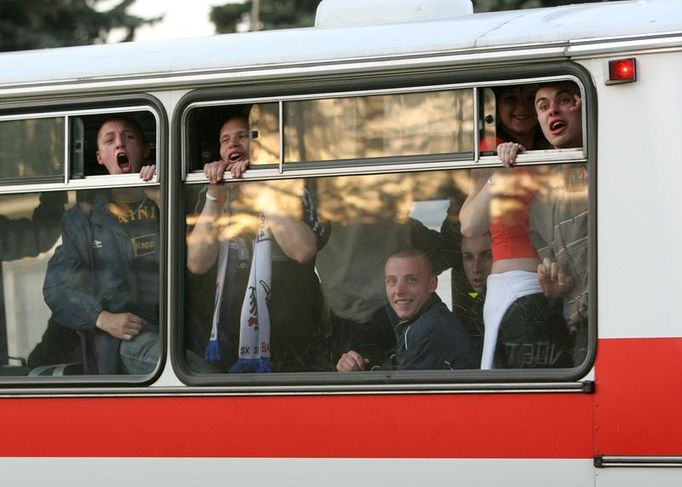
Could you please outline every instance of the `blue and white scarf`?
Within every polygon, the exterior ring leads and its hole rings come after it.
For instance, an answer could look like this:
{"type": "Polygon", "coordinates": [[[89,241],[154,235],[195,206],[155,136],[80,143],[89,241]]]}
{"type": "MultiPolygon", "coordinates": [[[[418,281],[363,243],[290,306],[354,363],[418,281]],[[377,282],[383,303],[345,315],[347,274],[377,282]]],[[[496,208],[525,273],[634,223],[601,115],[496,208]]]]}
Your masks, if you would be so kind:
{"type": "MultiPolygon", "coordinates": [[[[230,369],[230,373],[263,373],[272,371],[270,356],[270,317],[268,307],[271,290],[272,261],[271,256],[272,236],[268,227],[265,215],[261,214],[258,236],[254,239],[252,260],[247,288],[242,304],[240,322],[239,359],[230,369]]],[[[205,356],[208,362],[220,361],[222,357],[218,339],[221,304],[223,298],[229,251],[229,241],[220,241],[218,269],[211,333],[205,356]]]]}

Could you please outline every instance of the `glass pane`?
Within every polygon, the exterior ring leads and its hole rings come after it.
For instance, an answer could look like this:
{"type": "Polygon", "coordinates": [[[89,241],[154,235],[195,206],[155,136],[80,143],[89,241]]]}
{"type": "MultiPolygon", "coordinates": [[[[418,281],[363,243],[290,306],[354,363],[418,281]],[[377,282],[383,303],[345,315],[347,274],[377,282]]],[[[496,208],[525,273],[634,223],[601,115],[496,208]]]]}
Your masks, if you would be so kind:
{"type": "Polygon", "coordinates": [[[463,236],[460,212],[471,184],[491,176],[488,169],[329,177],[304,180],[252,182],[186,188],[188,270],[185,281],[185,347],[189,369],[197,373],[298,372],[348,370],[341,360],[350,349],[362,357],[356,365],[364,370],[438,370],[479,368],[486,340],[491,343],[494,356],[493,368],[567,368],[583,362],[587,343],[588,242],[587,177],[585,165],[577,164],[515,169],[498,169],[493,178],[507,189],[493,198],[485,216],[493,225],[481,234],[463,236]],[[571,285],[550,300],[543,294],[536,268],[544,256],[558,263],[571,285]],[[494,257],[505,244],[527,248],[531,255],[518,258],[494,257]],[[498,309],[498,323],[484,324],[483,304],[498,309]],[[529,287],[510,298],[497,284],[500,280],[512,286],[529,287]],[[437,277],[420,281],[424,262],[437,277]],[[406,287],[399,292],[392,291],[393,282],[403,282],[406,287]],[[503,224],[508,231],[506,235],[494,226],[503,224]],[[485,334],[490,328],[498,331],[496,336],[485,334]],[[262,254],[264,239],[270,248],[262,254]],[[445,324],[434,331],[434,322],[445,324]]]}
{"type": "Polygon", "coordinates": [[[64,169],[65,136],[64,125],[64,118],[45,118],[39,119],[8,121],[0,122],[0,178],[26,178],[30,177],[63,175],[64,169]]]}
{"type": "Polygon", "coordinates": [[[2,207],[5,211],[2,245],[4,301],[0,354],[2,374],[42,376],[90,374],[143,374],[152,372],[157,365],[160,353],[159,332],[159,210],[155,202],[157,188],[132,188],[64,193],[60,192],[20,196],[2,196],[2,207]]]}
{"type": "Polygon", "coordinates": [[[469,199],[460,215],[465,253],[464,268],[475,293],[485,293],[485,299],[470,299],[471,307],[460,310],[471,317],[472,309],[485,305],[485,331],[482,346],[481,367],[485,369],[512,368],[558,368],[579,365],[584,361],[587,345],[588,245],[587,171],[584,164],[525,167],[509,169],[481,169],[472,171],[469,199]],[[483,289],[481,280],[482,263],[476,261],[485,239],[490,241],[492,263],[483,289]],[[474,273],[476,265],[479,271],[478,278],[474,273]]]}
{"type": "Polygon", "coordinates": [[[249,119],[251,131],[251,145],[250,162],[253,166],[279,163],[280,146],[279,125],[279,106],[276,102],[266,104],[254,104],[249,113],[249,119]]]}
{"type": "Polygon", "coordinates": [[[185,343],[190,369],[196,372],[259,372],[330,371],[331,367],[325,345],[321,320],[321,294],[313,260],[318,248],[325,244],[329,230],[318,218],[314,185],[302,180],[279,180],[264,182],[246,182],[206,187],[189,186],[186,193],[186,207],[195,210],[188,213],[186,300],[185,305],[185,343]]]}
{"type": "Polygon", "coordinates": [[[366,158],[469,152],[473,150],[473,98],[471,90],[453,90],[447,91],[296,101],[284,103],[285,162],[321,161],[366,158]]]}
{"type": "MultiPolygon", "coordinates": [[[[50,315],[50,310],[43,300],[41,292],[48,263],[60,241],[60,225],[67,201],[67,192],[53,192],[22,195],[0,195],[0,204],[2,208],[0,240],[0,257],[2,261],[0,280],[2,305],[0,309],[0,376],[25,375],[43,359],[35,360],[42,352],[33,353],[46,328],[50,315]]],[[[55,336],[55,346],[45,357],[60,355],[63,346],[65,360],[77,344],[78,337],[66,331],[63,341],[61,336],[55,336]]]]}

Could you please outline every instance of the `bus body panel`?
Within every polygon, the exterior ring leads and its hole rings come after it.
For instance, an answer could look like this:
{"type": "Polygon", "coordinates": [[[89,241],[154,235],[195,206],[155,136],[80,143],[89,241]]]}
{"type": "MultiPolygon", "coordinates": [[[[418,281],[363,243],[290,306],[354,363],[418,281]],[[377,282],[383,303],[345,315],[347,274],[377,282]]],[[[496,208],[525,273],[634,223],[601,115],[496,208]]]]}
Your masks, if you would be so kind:
{"type": "Polygon", "coordinates": [[[557,487],[585,487],[594,485],[593,462],[586,460],[481,459],[473,460],[430,459],[401,459],[289,458],[285,459],[219,458],[21,458],[16,459],[0,459],[0,468],[8,478],[22,478],[22,485],[35,486],[50,484],[56,478],[69,478],[69,485],[92,485],[93,477],[97,478],[97,485],[108,487],[127,485],[162,485],[170,487],[207,484],[230,485],[241,483],[265,487],[275,484],[287,487],[306,485],[344,486],[350,483],[359,486],[389,485],[396,487],[411,487],[425,483],[438,483],[446,485],[465,483],[482,487],[494,487],[514,479],[523,479],[523,486],[544,487],[548,482],[557,487]]]}
{"type": "MultiPolygon", "coordinates": [[[[414,485],[419,482],[467,482],[473,485],[582,486],[679,485],[682,481],[682,395],[679,384],[682,373],[682,327],[678,298],[682,236],[678,223],[682,202],[682,153],[679,148],[682,120],[678,114],[682,101],[682,1],[641,1],[584,5],[491,14],[424,23],[254,33],[185,40],[86,47],[0,55],[5,69],[0,83],[1,108],[26,106],[39,111],[41,104],[77,100],[80,94],[150,93],[171,113],[166,164],[180,165],[183,155],[176,139],[180,99],[192,90],[216,86],[237,89],[314,77],[393,75],[419,66],[428,71],[494,68],[499,61],[520,66],[573,58],[588,71],[596,91],[597,131],[596,177],[596,207],[591,209],[596,232],[597,334],[594,370],[583,377],[586,390],[555,390],[539,381],[534,392],[464,387],[398,390],[296,391],[285,387],[257,393],[184,385],[167,355],[163,372],[150,387],[46,388],[0,390],[0,472],[20,485],[43,485],[55,479],[69,479],[69,485],[135,485],[248,482],[252,485],[414,485]],[[605,85],[607,60],[631,56],[637,58],[638,78],[633,84],[605,85]],[[672,466],[594,468],[602,456],[663,457],[672,466]],[[586,385],[594,378],[594,392],[586,385]]],[[[181,182],[162,173],[170,198],[181,196],[181,182]]],[[[166,223],[172,232],[178,216],[169,211],[166,223]]],[[[167,336],[167,350],[172,353],[172,338],[167,336]]]]}
{"type": "Polygon", "coordinates": [[[674,385],[679,383],[682,366],[677,359],[682,352],[682,338],[600,339],[596,365],[595,398],[594,411],[595,455],[658,456],[682,457],[682,424],[679,420],[679,409],[682,402],[682,390],[674,385]]]}
{"type": "Polygon", "coordinates": [[[5,398],[2,405],[7,414],[0,421],[3,431],[12,431],[14,440],[0,445],[0,456],[129,457],[233,457],[332,458],[591,458],[593,449],[593,437],[591,425],[593,394],[571,393],[504,394],[354,395],[218,397],[205,396],[185,397],[5,398]]]}
{"type": "Polygon", "coordinates": [[[651,0],[601,4],[586,4],[543,9],[489,13],[425,23],[407,22],[401,24],[322,29],[310,28],[223,35],[211,37],[51,49],[1,54],[5,71],[0,82],[0,94],[25,91],[35,93],[67,89],[69,84],[77,85],[79,90],[86,90],[89,85],[124,90],[161,83],[165,85],[185,83],[206,84],[217,81],[211,75],[229,76],[237,80],[249,80],[270,69],[281,72],[283,77],[316,66],[331,66],[341,61],[356,63],[369,60],[416,59],[456,54],[461,63],[468,56],[480,56],[472,62],[491,62],[508,52],[519,59],[538,59],[547,48],[555,47],[554,57],[564,57],[572,49],[601,42],[608,44],[632,42],[640,36],[646,45],[671,36],[682,23],[682,14],[677,1],[651,0]]]}
{"type": "Polygon", "coordinates": [[[679,264],[676,257],[682,247],[682,235],[674,223],[676,210],[682,207],[679,182],[682,178],[682,156],[678,148],[679,135],[682,131],[682,120],[675,116],[669,117],[670,110],[682,104],[682,93],[676,83],[682,74],[682,52],[636,55],[640,78],[633,84],[605,86],[602,81],[606,60],[598,59],[591,61],[588,67],[594,75],[599,98],[598,183],[598,249],[609,249],[599,253],[599,336],[606,338],[633,337],[681,337],[682,331],[677,300],[662,298],[661,291],[679,288],[679,264]]]}

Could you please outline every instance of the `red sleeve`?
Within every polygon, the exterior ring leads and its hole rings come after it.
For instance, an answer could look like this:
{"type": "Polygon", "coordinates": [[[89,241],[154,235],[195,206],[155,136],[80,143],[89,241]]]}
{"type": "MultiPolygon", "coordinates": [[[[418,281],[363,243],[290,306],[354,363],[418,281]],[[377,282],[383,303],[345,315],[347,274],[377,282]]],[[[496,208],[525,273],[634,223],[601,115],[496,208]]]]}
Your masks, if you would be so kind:
{"type": "Polygon", "coordinates": [[[506,141],[498,137],[489,136],[483,138],[480,142],[479,149],[481,152],[485,152],[489,151],[496,152],[497,146],[506,141]]]}

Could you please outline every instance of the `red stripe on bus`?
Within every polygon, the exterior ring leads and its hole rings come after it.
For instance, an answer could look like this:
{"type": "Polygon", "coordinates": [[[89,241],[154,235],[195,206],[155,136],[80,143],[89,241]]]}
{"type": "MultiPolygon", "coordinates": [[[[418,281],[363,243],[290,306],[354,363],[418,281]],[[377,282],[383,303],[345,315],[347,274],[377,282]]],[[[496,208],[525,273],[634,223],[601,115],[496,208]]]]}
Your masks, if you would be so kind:
{"type": "Polygon", "coordinates": [[[509,394],[338,396],[103,398],[80,398],[0,399],[0,429],[4,437],[0,444],[0,456],[117,457],[273,457],[400,458],[590,458],[593,452],[592,419],[592,395],[579,393],[537,394],[509,394]]]}
{"type": "Polygon", "coordinates": [[[595,408],[596,454],[608,455],[682,456],[682,338],[637,338],[600,340],[596,368],[596,397],[595,408]]]}
{"type": "Polygon", "coordinates": [[[410,458],[591,458],[594,454],[617,455],[682,455],[682,423],[679,419],[682,408],[682,338],[637,339],[606,339],[599,342],[596,367],[596,394],[546,393],[324,396],[109,398],[0,398],[1,456],[164,457],[263,457],[410,458]]]}

